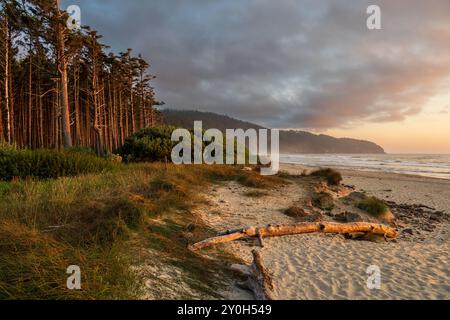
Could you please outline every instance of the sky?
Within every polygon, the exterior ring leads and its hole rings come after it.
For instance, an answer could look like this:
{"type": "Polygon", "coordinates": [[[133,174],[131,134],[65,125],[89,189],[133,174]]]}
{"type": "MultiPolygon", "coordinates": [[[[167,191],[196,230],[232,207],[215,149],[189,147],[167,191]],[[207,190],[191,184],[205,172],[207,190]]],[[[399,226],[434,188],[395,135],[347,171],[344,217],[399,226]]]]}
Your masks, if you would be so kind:
{"type": "Polygon", "coordinates": [[[389,153],[450,153],[450,0],[276,0],[65,0],[62,5],[76,4],[81,7],[81,24],[91,26],[104,36],[103,41],[119,52],[132,47],[136,55],[140,53],[152,64],[151,72],[158,77],[154,83],[158,99],[164,101],[167,108],[209,111],[224,114],[272,128],[300,129],[337,136],[370,140],[379,144],[389,153]],[[381,8],[382,30],[369,30],[366,25],[368,6],[374,4],[381,8]]]}

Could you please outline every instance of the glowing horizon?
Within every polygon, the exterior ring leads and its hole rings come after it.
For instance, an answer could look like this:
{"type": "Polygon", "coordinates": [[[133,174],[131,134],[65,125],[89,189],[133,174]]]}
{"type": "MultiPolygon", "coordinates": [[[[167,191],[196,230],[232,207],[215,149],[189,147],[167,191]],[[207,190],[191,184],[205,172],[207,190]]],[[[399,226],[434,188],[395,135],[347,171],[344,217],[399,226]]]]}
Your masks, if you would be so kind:
{"type": "Polygon", "coordinates": [[[411,116],[402,121],[377,123],[366,123],[347,128],[340,128],[325,130],[322,133],[342,138],[346,137],[371,141],[378,144],[384,148],[387,153],[396,154],[404,153],[413,154],[450,154],[450,94],[443,94],[431,98],[420,114],[411,116]]]}

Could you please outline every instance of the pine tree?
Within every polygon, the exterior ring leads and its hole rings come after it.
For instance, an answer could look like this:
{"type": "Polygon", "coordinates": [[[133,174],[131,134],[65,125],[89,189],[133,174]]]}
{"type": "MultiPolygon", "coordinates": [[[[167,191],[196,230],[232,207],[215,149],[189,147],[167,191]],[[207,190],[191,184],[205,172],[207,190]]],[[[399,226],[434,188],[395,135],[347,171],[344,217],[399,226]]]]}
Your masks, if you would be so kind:
{"type": "Polygon", "coordinates": [[[128,136],[143,128],[156,125],[159,118],[157,110],[153,107],[162,104],[155,100],[155,93],[149,83],[155,78],[147,72],[149,65],[141,56],[133,57],[131,48],[125,53],[117,55],[105,53],[107,46],[99,43],[101,36],[95,31],[88,27],[77,30],[69,30],[66,25],[68,15],[59,8],[59,0],[0,0],[0,140],[22,147],[43,148],[55,148],[77,146],[93,148],[100,154],[117,150],[128,136]]]}

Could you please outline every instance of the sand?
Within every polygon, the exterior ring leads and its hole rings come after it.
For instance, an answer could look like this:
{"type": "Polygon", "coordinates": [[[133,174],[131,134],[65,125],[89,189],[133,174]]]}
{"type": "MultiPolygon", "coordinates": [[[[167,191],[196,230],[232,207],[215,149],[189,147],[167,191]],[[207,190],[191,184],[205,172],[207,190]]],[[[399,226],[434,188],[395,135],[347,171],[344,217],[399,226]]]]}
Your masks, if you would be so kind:
{"type": "MultiPolygon", "coordinates": [[[[424,177],[391,173],[342,170],[338,170],[343,174],[344,179],[344,183],[354,185],[357,190],[364,190],[382,199],[394,201],[398,203],[419,204],[423,204],[443,211],[450,212],[450,180],[424,177]]],[[[282,164],[281,170],[294,174],[299,174],[305,170],[313,170],[313,168],[298,165],[282,164]]]]}
{"type": "MultiPolygon", "coordinates": [[[[449,220],[432,223],[421,216],[414,220],[405,220],[400,223],[401,229],[414,228],[414,235],[403,234],[393,242],[375,242],[348,240],[341,236],[323,235],[307,235],[291,236],[266,239],[266,246],[261,251],[265,264],[272,274],[275,286],[274,295],[276,299],[306,299],[310,300],[331,299],[450,299],[450,270],[449,266],[450,248],[449,220]],[[367,285],[367,268],[374,265],[378,266],[381,272],[381,288],[370,290],[367,285]]],[[[298,202],[308,194],[308,186],[300,180],[272,191],[265,196],[258,198],[247,197],[245,193],[251,189],[245,188],[236,183],[231,183],[215,187],[208,195],[209,204],[197,209],[202,218],[215,229],[219,231],[247,226],[296,222],[296,220],[283,214],[283,210],[298,202]]],[[[429,206],[445,212],[450,212],[450,181],[392,174],[385,174],[344,171],[345,183],[355,185],[357,190],[362,189],[368,193],[399,203],[417,204],[429,206]]],[[[251,250],[258,247],[255,241],[237,241],[223,246],[249,263],[251,262],[251,250]]],[[[294,173],[302,172],[304,167],[289,165],[281,169],[294,173]]],[[[229,294],[228,298],[246,298],[237,290],[229,294]]],[[[432,216],[426,212],[423,217],[432,216]]]]}

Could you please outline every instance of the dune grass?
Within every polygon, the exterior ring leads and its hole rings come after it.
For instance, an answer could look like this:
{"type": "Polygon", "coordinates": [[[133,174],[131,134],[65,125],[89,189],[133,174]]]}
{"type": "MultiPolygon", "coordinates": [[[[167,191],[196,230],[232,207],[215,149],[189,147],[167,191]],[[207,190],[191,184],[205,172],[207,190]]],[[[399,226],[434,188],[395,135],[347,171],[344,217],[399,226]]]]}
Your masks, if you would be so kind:
{"type": "Polygon", "coordinates": [[[303,208],[301,208],[297,206],[292,206],[290,207],[284,211],[284,214],[291,217],[304,217],[308,215],[303,208]]]}
{"type": "Polygon", "coordinates": [[[251,190],[244,193],[244,196],[251,198],[260,198],[268,196],[269,194],[266,192],[258,190],[251,190]]]}
{"type": "Polygon", "coordinates": [[[319,177],[324,179],[326,180],[328,185],[331,186],[337,186],[342,182],[343,178],[341,173],[333,169],[327,168],[329,169],[320,169],[311,173],[311,176],[315,177],[319,177]]]}
{"type": "Polygon", "coordinates": [[[132,299],[142,297],[142,282],[137,274],[130,271],[130,267],[139,262],[135,252],[147,247],[157,254],[150,259],[179,268],[186,275],[185,281],[195,292],[201,292],[204,297],[219,297],[214,285],[220,286],[222,280],[228,276],[225,266],[190,253],[185,247],[190,243],[215,234],[192,213],[192,207],[203,202],[202,192],[211,184],[231,180],[244,182],[257,181],[259,187],[272,187],[274,183],[271,178],[245,177],[251,174],[243,171],[240,167],[220,166],[176,166],[160,164],[120,165],[115,171],[40,181],[28,179],[0,183],[0,299],[132,299]],[[82,291],[71,291],[66,288],[66,270],[69,265],[77,265],[81,267],[82,291]]]}
{"type": "Polygon", "coordinates": [[[278,172],[277,177],[284,179],[298,179],[303,178],[308,176],[308,174],[307,170],[303,170],[300,174],[294,174],[287,171],[284,171],[282,170],[278,172]]]}
{"type": "Polygon", "coordinates": [[[286,180],[277,176],[263,176],[258,173],[254,172],[247,172],[247,174],[243,174],[238,177],[237,181],[243,186],[258,189],[268,189],[277,187],[286,184],[286,180]]]}
{"type": "Polygon", "coordinates": [[[390,209],[386,202],[375,197],[368,197],[364,199],[359,201],[356,205],[359,209],[363,210],[375,217],[380,217],[386,214],[390,209]]]}

